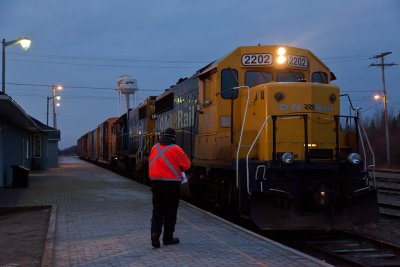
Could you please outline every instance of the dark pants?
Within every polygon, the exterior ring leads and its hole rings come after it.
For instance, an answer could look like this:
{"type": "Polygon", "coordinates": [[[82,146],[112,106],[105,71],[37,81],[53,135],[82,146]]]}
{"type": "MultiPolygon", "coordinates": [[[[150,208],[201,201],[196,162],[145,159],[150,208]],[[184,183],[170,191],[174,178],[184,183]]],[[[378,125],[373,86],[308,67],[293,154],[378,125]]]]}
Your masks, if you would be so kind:
{"type": "Polygon", "coordinates": [[[152,182],[152,187],[151,189],[153,193],[152,201],[153,205],[152,217],[151,226],[151,234],[160,237],[162,230],[162,226],[164,225],[163,239],[166,240],[172,239],[175,228],[180,197],[180,182],[172,181],[164,181],[156,180],[152,182]]]}

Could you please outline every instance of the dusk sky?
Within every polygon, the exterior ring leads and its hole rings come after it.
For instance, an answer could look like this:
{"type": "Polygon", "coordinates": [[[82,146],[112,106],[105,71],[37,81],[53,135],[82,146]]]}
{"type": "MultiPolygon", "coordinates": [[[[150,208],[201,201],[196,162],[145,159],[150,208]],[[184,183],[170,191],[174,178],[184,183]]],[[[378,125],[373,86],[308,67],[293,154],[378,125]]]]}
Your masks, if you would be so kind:
{"type": "MultiPolygon", "coordinates": [[[[31,48],[25,52],[15,45],[6,48],[6,92],[30,115],[46,124],[46,97],[51,95],[51,85],[63,85],[61,107],[57,109],[57,123],[62,135],[60,149],[74,145],[79,137],[110,117],[118,117],[118,95],[115,89],[118,76],[127,74],[137,78],[140,90],[137,95],[138,103],[148,96],[159,94],[182,77],[188,77],[201,67],[243,45],[288,45],[309,49],[326,63],[338,78],[335,82],[343,92],[349,93],[355,105],[363,108],[363,115],[371,117],[382,109],[382,103],[372,100],[373,93],[382,89],[381,68],[368,66],[380,62],[370,58],[377,54],[389,51],[393,53],[385,58],[386,63],[400,63],[400,0],[347,0],[333,1],[309,0],[305,1],[291,0],[268,1],[264,0],[241,1],[233,0],[204,0],[200,1],[180,0],[98,0],[94,1],[76,0],[0,0],[0,38],[9,41],[25,36],[32,40],[31,48]]],[[[389,113],[397,115],[400,111],[400,66],[387,67],[385,74],[389,113]]]]}

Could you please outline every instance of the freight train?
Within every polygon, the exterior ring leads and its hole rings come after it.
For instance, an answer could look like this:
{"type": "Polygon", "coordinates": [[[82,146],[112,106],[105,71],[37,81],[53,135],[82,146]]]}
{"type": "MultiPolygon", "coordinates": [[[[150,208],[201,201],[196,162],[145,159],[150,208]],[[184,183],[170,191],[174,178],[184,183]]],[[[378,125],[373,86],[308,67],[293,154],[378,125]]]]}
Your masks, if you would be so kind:
{"type": "Polygon", "coordinates": [[[181,79],[159,96],[150,96],[142,103],[119,118],[108,119],[97,128],[78,139],[79,157],[90,161],[106,163],[112,168],[148,184],[148,158],[150,149],[167,127],[174,127],[177,132],[177,142],[184,150],[192,161],[192,168],[187,172],[188,182],[182,185],[184,194],[198,202],[212,204],[220,209],[233,209],[243,216],[248,218],[262,229],[284,230],[293,229],[336,229],[375,221],[378,217],[377,199],[373,173],[374,159],[368,140],[357,113],[344,115],[340,113],[341,96],[339,87],[330,83],[336,78],[326,65],[309,50],[286,46],[241,46],[228,54],[200,69],[192,77],[181,79]]]}

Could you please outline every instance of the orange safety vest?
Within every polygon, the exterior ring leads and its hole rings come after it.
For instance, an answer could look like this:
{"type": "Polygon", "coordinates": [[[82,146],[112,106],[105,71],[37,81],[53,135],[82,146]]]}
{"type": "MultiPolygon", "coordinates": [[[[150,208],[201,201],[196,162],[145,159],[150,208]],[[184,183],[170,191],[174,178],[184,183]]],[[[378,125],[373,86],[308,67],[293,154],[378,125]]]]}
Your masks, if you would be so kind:
{"type": "Polygon", "coordinates": [[[152,180],[182,181],[182,172],[190,168],[190,161],[184,151],[179,146],[174,144],[168,145],[162,145],[158,143],[152,147],[150,154],[149,161],[149,178],[152,180]]]}

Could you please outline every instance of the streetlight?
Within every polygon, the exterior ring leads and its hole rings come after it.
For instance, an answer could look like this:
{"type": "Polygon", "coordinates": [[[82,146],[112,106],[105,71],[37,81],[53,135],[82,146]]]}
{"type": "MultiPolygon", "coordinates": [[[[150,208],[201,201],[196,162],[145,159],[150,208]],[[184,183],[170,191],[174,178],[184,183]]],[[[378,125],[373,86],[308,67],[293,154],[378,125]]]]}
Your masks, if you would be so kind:
{"type": "Polygon", "coordinates": [[[60,90],[59,91],[63,89],[63,87],[59,85],[58,86],[52,85],[52,95],[51,97],[47,96],[47,124],[48,126],[49,108],[49,102],[52,98],[53,119],[53,128],[57,129],[56,116],[55,108],[56,106],[59,107],[61,102],[55,102],[55,98],[58,101],[61,99],[61,96],[56,95],[56,90],[60,90]]]}
{"type": "Polygon", "coordinates": [[[7,43],[5,39],[2,40],[2,93],[5,94],[5,51],[6,47],[12,45],[16,44],[20,44],[22,49],[25,51],[28,50],[31,44],[31,40],[26,37],[22,37],[12,41],[7,41],[7,43]]]}
{"type": "Polygon", "coordinates": [[[377,100],[381,99],[383,97],[379,94],[375,94],[377,95],[374,95],[374,99],[377,100]]]}

